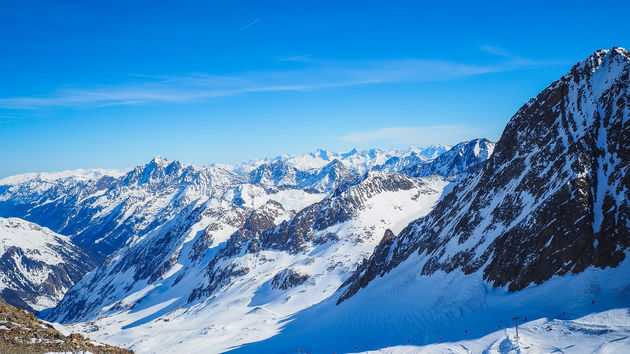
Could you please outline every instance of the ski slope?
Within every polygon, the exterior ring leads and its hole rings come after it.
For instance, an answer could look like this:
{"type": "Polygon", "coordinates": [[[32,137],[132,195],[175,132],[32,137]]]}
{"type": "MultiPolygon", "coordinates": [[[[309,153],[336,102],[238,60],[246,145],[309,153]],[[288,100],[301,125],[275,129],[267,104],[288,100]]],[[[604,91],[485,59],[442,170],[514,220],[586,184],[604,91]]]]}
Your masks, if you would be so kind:
{"type": "Polygon", "coordinates": [[[547,353],[630,353],[630,318],[627,308],[623,308],[594,313],[573,320],[543,318],[527,322],[518,326],[518,337],[514,326],[499,330],[477,339],[432,344],[424,346],[404,345],[383,348],[362,353],[383,353],[394,354],[431,353],[547,353]]]}
{"type": "Polygon", "coordinates": [[[440,353],[519,352],[553,352],[558,347],[563,352],[585,353],[600,350],[604,353],[627,349],[630,344],[630,277],[630,261],[626,260],[619,267],[603,269],[590,268],[581,273],[554,277],[541,285],[529,287],[518,292],[509,292],[506,287],[496,288],[483,280],[480,273],[465,275],[458,271],[447,273],[439,272],[431,276],[422,276],[410,270],[418,269],[420,257],[412,257],[383,277],[375,279],[369,286],[348,300],[336,305],[334,296],[308,309],[286,319],[279,334],[267,340],[233,348],[232,353],[289,353],[298,351],[316,353],[340,353],[377,351],[389,353],[412,353],[419,352],[440,353]],[[513,318],[518,316],[520,320],[518,348],[514,348],[513,318]]]}

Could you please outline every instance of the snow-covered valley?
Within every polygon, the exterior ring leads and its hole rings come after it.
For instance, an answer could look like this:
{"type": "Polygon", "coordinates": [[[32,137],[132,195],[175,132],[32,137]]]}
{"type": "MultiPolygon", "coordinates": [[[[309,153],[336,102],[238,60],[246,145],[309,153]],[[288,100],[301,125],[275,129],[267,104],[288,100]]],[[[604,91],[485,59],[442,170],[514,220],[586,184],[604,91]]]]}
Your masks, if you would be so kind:
{"type": "Polygon", "coordinates": [[[80,230],[70,238],[85,247],[105,251],[100,245],[109,238],[129,237],[98,268],[84,277],[56,308],[42,312],[44,318],[69,324],[65,330],[81,331],[93,338],[142,351],[151,348],[179,348],[183,342],[199,342],[199,350],[222,351],[234,346],[268,338],[276,333],[284,318],[324,300],[335,293],[339,287],[383,239],[401,231],[409,222],[425,215],[461,174],[488,158],[495,144],[482,139],[460,144],[452,149],[457,152],[439,160],[441,174],[426,173],[420,177],[407,176],[405,171],[419,163],[429,165],[450,147],[432,147],[424,151],[416,148],[403,151],[382,152],[375,150],[337,154],[320,151],[300,157],[285,156],[236,166],[214,166],[199,168],[159,158],[119,176],[84,172],[78,178],[69,172],[56,175],[25,175],[5,180],[4,197],[8,202],[0,206],[7,213],[23,212],[19,216],[46,222],[40,209],[54,205],[53,213],[63,212],[66,223],[57,226],[62,230],[80,230]],[[93,231],[98,229],[117,230],[99,234],[93,231]],[[156,336],[154,331],[163,325],[162,335],[156,336]],[[75,224],[87,225],[79,229],[75,224]]]}

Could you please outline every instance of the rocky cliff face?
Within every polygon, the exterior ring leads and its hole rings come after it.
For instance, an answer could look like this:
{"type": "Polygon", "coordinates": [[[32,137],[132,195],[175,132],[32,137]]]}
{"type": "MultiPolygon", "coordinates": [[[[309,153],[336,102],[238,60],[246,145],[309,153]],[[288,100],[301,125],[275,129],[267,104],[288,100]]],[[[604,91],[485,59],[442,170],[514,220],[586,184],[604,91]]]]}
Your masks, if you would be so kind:
{"type": "Polygon", "coordinates": [[[376,248],[374,254],[344,285],[345,289],[338,302],[349,298],[376,277],[382,276],[413,255],[423,259],[421,273],[426,276],[439,271],[451,272],[458,269],[467,274],[481,271],[485,279],[497,287],[506,286],[513,291],[544,282],[553,276],[580,272],[591,266],[602,268],[616,266],[623,260],[630,245],[630,175],[628,170],[630,162],[630,54],[622,48],[598,51],[575,66],[565,75],[523,106],[510,120],[490,159],[474,173],[458,183],[452,191],[440,201],[429,215],[413,222],[398,235],[376,248]]]}
{"type": "Polygon", "coordinates": [[[450,176],[460,174],[476,166],[481,162],[485,162],[494,151],[495,143],[483,138],[460,143],[436,157],[431,163],[423,164],[414,164],[407,167],[402,170],[405,174],[416,177],[420,177],[434,175],[450,176]]]}

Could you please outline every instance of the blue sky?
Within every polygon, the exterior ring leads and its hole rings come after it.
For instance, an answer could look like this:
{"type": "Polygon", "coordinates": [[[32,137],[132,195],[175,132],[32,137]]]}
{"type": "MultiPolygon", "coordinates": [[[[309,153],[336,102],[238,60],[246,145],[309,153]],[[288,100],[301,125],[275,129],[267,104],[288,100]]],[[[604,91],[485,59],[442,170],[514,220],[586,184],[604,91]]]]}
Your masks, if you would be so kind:
{"type": "Polygon", "coordinates": [[[92,168],[125,168],[145,163],[156,155],[201,165],[213,162],[229,163],[285,153],[300,153],[320,148],[342,151],[358,148],[387,148],[440,143],[449,144],[475,137],[499,138],[505,124],[521,105],[596,49],[629,45],[630,29],[625,18],[630,11],[628,2],[532,1],[431,2],[413,1],[264,1],[195,2],[177,1],[0,1],[0,177],[24,172],[92,168]]]}

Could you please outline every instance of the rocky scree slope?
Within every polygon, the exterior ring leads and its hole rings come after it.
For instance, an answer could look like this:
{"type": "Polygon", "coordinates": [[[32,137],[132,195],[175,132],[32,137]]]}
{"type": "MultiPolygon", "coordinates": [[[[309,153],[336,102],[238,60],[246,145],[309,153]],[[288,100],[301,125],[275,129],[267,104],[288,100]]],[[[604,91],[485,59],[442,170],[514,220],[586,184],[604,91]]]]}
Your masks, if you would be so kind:
{"type": "Polygon", "coordinates": [[[80,334],[76,333],[65,335],[56,330],[53,326],[48,323],[39,320],[35,318],[33,313],[17,308],[6,303],[0,299],[0,352],[5,353],[22,353],[26,354],[60,352],[88,352],[98,354],[104,353],[113,354],[122,354],[133,353],[132,351],[103,344],[94,342],[80,334]]]}

